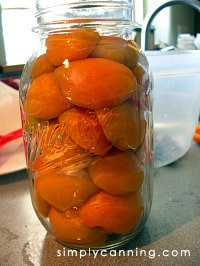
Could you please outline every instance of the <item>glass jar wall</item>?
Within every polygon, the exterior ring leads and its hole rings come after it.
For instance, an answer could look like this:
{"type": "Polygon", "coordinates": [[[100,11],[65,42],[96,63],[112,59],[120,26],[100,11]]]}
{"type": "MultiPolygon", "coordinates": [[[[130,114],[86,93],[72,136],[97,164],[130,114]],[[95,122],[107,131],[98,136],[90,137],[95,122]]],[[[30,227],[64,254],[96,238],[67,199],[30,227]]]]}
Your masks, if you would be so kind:
{"type": "Polygon", "coordinates": [[[107,249],[119,247],[132,239],[144,226],[149,214],[152,200],[152,163],[153,159],[152,126],[151,79],[147,59],[138,46],[133,40],[134,18],[133,6],[129,0],[123,1],[82,1],[77,2],[69,1],[57,1],[56,5],[51,4],[56,1],[37,1],[37,15],[38,25],[35,29],[39,34],[41,41],[41,49],[34,53],[25,66],[20,83],[20,103],[24,136],[24,143],[30,187],[31,197],[34,209],[41,222],[50,234],[63,244],[73,248],[86,249],[107,249]]]}

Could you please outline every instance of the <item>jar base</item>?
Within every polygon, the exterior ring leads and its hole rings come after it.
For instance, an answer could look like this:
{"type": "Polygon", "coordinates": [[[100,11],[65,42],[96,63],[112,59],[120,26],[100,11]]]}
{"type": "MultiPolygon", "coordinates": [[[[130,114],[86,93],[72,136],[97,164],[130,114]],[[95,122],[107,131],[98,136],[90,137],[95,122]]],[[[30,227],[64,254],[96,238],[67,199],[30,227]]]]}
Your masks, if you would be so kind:
{"type": "Polygon", "coordinates": [[[119,236],[118,234],[114,234],[110,235],[110,239],[108,240],[106,244],[99,246],[93,246],[79,245],[67,243],[58,239],[52,235],[50,233],[50,237],[65,247],[69,249],[78,250],[76,251],[81,251],[83,250],[87,252],[91,252],[93,250],[99,250],[97,251],[105,250],[109,251],[110,250],[116,250],[126,245],[132,241],[133,241],[136,236],[141,232],[145,225],[146,221],[142,221],[144,222],[141,224],[140,224],[130,232],[127,234],[126,234],[119,236]]]}

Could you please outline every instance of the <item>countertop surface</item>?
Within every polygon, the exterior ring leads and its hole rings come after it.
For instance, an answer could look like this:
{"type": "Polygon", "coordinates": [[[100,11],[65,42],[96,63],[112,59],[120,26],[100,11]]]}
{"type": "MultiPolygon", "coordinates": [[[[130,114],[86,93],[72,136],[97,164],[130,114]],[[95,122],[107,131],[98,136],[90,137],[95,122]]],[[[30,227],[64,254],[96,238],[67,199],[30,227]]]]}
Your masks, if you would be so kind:
{"type": "Polygon", "coordinates": [[[146,225],[140,234],[130,243],[126,247],[122,247],[117,254],[116,250],[98,252],[98,254],[92,252],[86,253],[68,249],[59,244],[48,235],[34,213],[30,200],[26,170],[24,170],[0,176],[0,266],[19,266],[28,265],[32,266],[74,265],[169,265],[194,265],[192,266],[200,265],[200,146],[193,142],[192,146],[186,155],[171,165],[155,169],[154,188],[154,195],[151,213],[146,225]]]}

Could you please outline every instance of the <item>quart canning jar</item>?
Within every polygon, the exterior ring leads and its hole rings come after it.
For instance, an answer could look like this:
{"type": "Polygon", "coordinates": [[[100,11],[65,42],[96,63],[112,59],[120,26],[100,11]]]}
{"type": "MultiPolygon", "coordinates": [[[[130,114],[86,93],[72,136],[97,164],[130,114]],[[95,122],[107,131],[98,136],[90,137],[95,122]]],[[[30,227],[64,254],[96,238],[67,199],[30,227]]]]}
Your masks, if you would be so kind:
{"type": "Polygon", "coordinates": [[[153,143],[151,89],[151,78],[147,59],[133,39],[135,26],[134,17],[134,6],[131,0],[90,1],[38,0],[36,4],[37,9],[36,16],[38,25],[35,29],[40,36],[41,48],[33,54],[25,66],[21,77],[20,88],[20,104],[24,137],[24,143],[30,187],[31,197],[34,209],[42,224],[53,237],[68,247],[80,249],[109,249],[118,247],[130,241],[143,227],[149,215],[152,199],[152,181],[153,143]]]}

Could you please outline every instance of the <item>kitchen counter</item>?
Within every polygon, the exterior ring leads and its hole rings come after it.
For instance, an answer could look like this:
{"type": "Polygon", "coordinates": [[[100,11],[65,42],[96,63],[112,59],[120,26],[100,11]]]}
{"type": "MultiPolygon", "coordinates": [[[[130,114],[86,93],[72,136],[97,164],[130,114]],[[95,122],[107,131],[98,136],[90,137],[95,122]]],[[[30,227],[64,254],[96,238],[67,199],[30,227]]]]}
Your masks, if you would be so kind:
{"type": "Polygon", "coordinates": [[[156,169],[155,168],[154,190],[154,195],[152,208],[150,216],[146,225],[140,234],[130,243],[125,247],[121,248],[118,254],[114,250],[97,254],[73,251],[65,248],[54,240],[47,234],[37,218],[32,208],[29,193],[27,175],[25,170],[0,176],[0,266],[13,266],[32,265],[36,266],[73,265],[159,265],[182,265],[200,265],[200,146],[193,142],[191,149],[185,156],[171,165],[156,169]]]}

